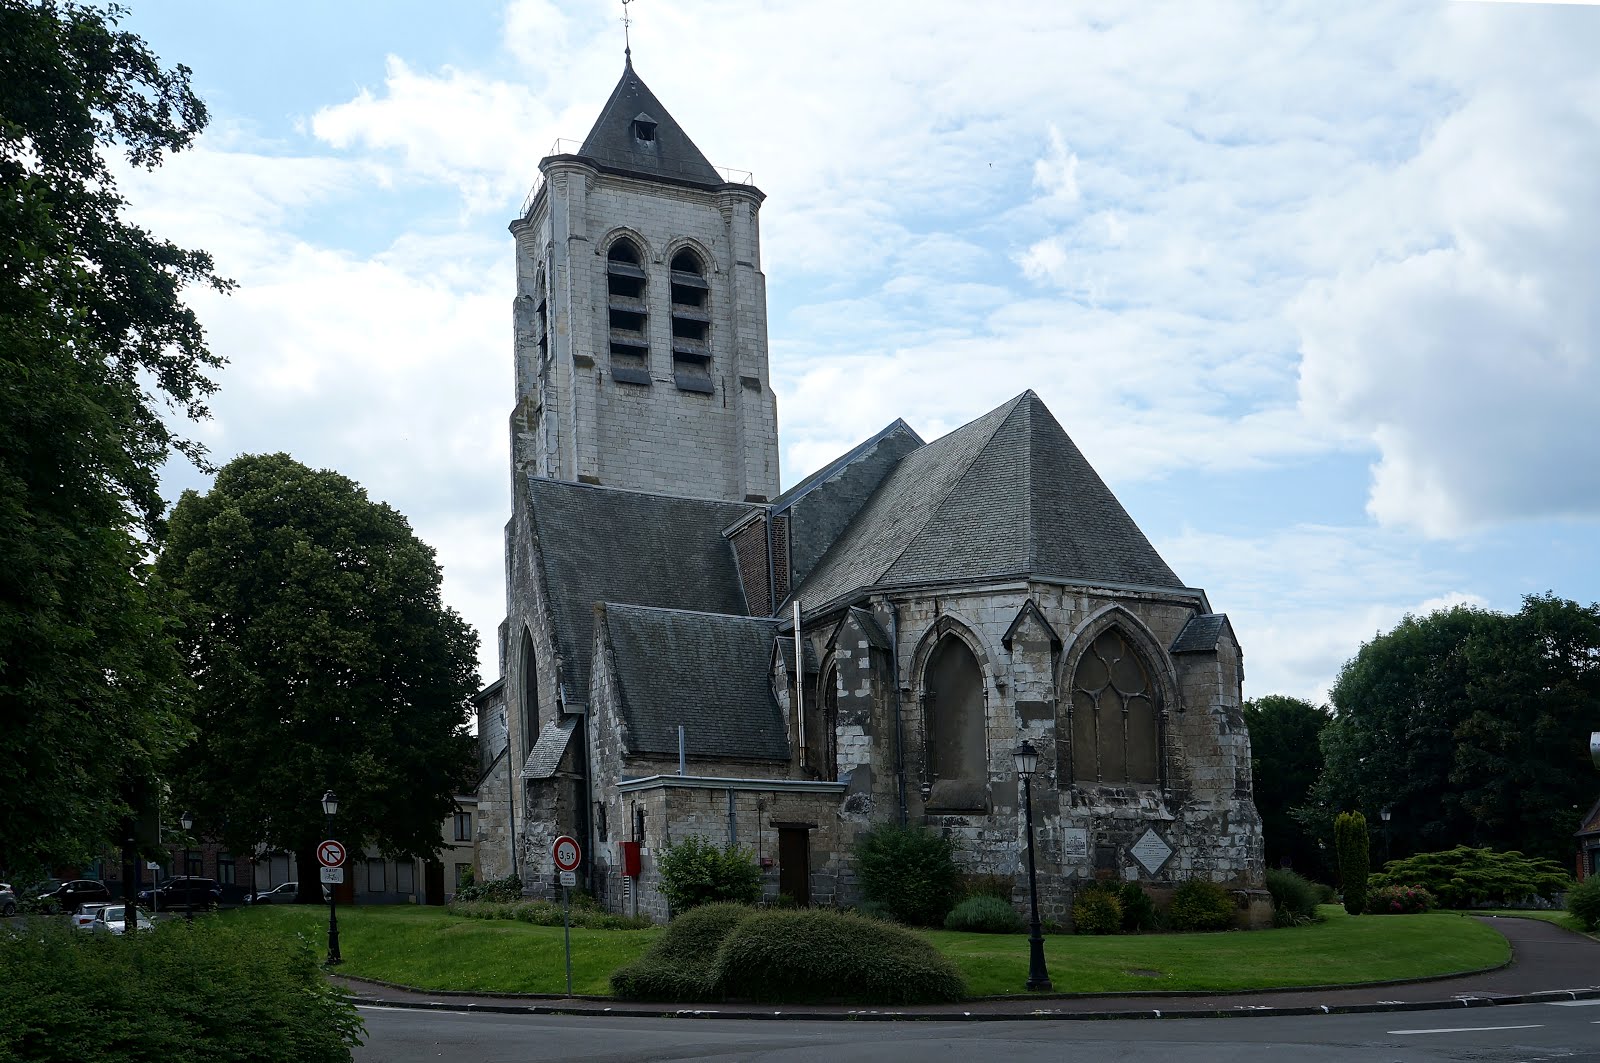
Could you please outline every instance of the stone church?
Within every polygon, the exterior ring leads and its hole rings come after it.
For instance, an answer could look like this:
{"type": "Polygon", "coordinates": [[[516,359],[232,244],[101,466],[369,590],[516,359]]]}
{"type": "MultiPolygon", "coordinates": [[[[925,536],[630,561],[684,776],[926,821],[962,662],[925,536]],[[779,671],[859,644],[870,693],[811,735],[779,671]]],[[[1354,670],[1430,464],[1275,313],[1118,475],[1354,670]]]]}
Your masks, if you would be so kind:
{"type": "Polygon", "coordinates": [[[1141,881],[1158,893],[1195,876],[1238,890],[1242,924],[1263,916],[1261,832],[1251,793],[1249,740],[1241,716],[1242,654],[1228,620],[1165,563],[1032,390],[933,441],[898,420],[785,491],[780,491],[776,404],[769,373],[757,187],[714,169],[635,71],[630,61],[580,149],[542,159],[539,183],[510,229],[516,241],[515,399],[510,432],[514,507],[506,532],[507,617],[500,629],[500,679],[477,696],[484,760],[478,807],[480,877],[519,873],[529,894],[546,895],[556,882],[550,842],[564,833],[583,843],[582,882],[610,909],[666,917],[654,863],[660,848],[693,835],[748,848],[762,865],[767,894],[825,906],[858,900],[850,853],[855,835],[878,821],[923,825],[951,836],[965,872],[1013,879],[1019,903],[1028,895],[1015,748],[1025,739],[1042,754],[1032,787],[1042,905],[1051,918],[1066,919],[1074,885],[1094,878],[1141,881]]]}

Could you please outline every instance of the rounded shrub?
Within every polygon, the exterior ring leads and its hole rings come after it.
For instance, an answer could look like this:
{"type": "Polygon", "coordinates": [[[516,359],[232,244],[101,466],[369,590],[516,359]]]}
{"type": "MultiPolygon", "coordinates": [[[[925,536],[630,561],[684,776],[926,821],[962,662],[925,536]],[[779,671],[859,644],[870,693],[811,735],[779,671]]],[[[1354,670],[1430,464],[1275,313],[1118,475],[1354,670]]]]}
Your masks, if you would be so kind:
{"type": "Polygon", "coordinates": [[[856,913],[864,917],[893,923],[898,922],[893,911],[888,905],[878,901],[864,900],[853,908],[856,913]]]}
{"type": "Polygon", "coordinates": [[[1566,909],[1578,922],[1585,931],[1594,932],[1600,929],[1600,875],[1591,875],[1567,892],[1566,909]]]}
{"type": "Polygon", "coordinates": [[[1016,933],[1025,929],[1025,922],[1010,903],[992,895],[978,895],[961,902],[947,915],[944,925],[946,930],[983,933],[1016,933]]]}
{"type": "Polygon", "coordinates": [[[638,959],[613,973],[611,983],[613,994],[622,999],[677,1002],[711,1001],[721,998],[711,972],[719,948],[736,926],[753,915],[756,909],[731,903],[718,903],[697,907],[674,918],[659,939],[638,959]]]}
{"type": "Polygon", "coordinates": [[[1168,914],[1168,923],[1171,929],[1182,932],[1226,930],[1232,927],[1235,907],[1234,901],[1227,891],[1217,884],[1206,880],[1193,879],[1183,883],[1175,890],[1168,914]]]}
{"type": "Polygon", "coordinates": [[[721,902],[753,904],[761,897],[761,872],[751,851],[735,846],[720,847],[700,837],[691,835],[680,842],[663,848],[657,853],[657,867],[660,877],[659,890],[667,899],[675,914],[703,905],[721,902]]]}
{"type": "Polygon", "coordinates": [[[1316,907],[1319,900],[1319,891],[1317,886],[1297,873],[1286,869],[1271,869],[1266,872],[1266,885],[1273,902],[1275,926],[1284,927],[1302,925],[1316,921],[1317,917],[1316,907]]]}
{"type": "Polygon", "coordinates": [[[769,1003],[834,1001],[886,1005],[902,1005],[956,1001],[965,997],[965,985],[958,969],[922,936],[902,927],[848,913],[819,909],[763,912],[737,923],[720,947],[713,969],[713,981],[723,997],[769,1003]]]}
{"type": "Polygon", "coordinates": [[[1074,901],[1073,914],[1075,932],[1079,934],[1114,934],[1122,931],[1123,910],[1118,891],[1092,888],[1082,890],[1074,901]]]}
{"type": "Polygon", "coordinates": [[[1415,914],[1428,911],[1435,906],[1434,898],[1427,890],[1419,886],[1388,885],[1369,891],[1366,898],[1366,914],[1415,914]]]}
{"type": "Polygon", "coordinates": [[[918,827],[884,823],[866,830],[857,840],[855,850],[858,877],[866,900],[887,906],[898,921],[914,925],[940,926],[955,903],[959,881],[951,843],[944,835],[918,827]]]}
{"type": "Polygon", "coordinates": [[[1135,882],[1127,882],[1122,885],[1118,895],[1122,910],[1122,930],[1127,933],[1146,932],[1160,929],[1161,923],[1159,912],[1150,896],[1140,884],[1135,882]]]}

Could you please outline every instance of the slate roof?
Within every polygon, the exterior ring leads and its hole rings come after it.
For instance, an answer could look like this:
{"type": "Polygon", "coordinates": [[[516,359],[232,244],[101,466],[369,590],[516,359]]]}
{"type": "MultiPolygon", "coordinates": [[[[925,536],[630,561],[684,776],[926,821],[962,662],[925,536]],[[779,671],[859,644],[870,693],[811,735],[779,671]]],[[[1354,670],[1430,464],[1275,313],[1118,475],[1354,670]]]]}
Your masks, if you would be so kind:
{"type": "Polygon", "coordinates": [[[903,419],[897,420],[779,496],[772,504],[774,514],[789,513],[790,586],[800,585],[897,463],[906,455],[925,443],[903,419]]]}
{"type": "Polygon", "coordinates": [[[1196,615],[1190,618],[1170,647],[1169,652],[1173,654],[1196,652],[1215,652],[1222,633],[1230,628],[1226,614],[1210,613],[1196,615]]]}
{"type": "Polygon", "coordinates": [[[818,608],[877,585],[1038,575],[1105,583],[1177,588],[1182,585],[1034,392],[1030,390],[962,427],[905,455],[799,587],[804,607],[818,608]]]}
{"type": "Polygon", "coordinates": [[[542,728],[521,772],[523,779],[548,779],[556,773],[568,747],[578,717],[574,715],[564,715],[559,719],[546,725],[542,728]]]}
{"type": "Polygon", "coordinates": [[[689,499],[529,477],[525,481],[532,523],[537,540],[568,697],[586,703],[593,643],[593,608],[598,601],[744,615],[746,608],[732,550],[720,531],[753,510],[750,504],[689,499]]]}
{"type": "Polygon", "coordinates": [[[721,185],[726,183],[633,69],[630,58],[618,83],[580,149],[578,155],[608,168],[704,185],[721,185]],[[653,141],[642,141],[634,136],[633,124],[636,118],[647,118],[656,122],[653,141]]]}
{"type": "Polygon", "coordinates": [[[768,664],[778,626],[775,620],[608,604],[599,613],[605,650],[612,662],[628,749],[632,753],[673,754],[677,751],[677,726],[684,725],[688,758],[711,757],[788,760],[787,728],[768,678],[768,664]]]}

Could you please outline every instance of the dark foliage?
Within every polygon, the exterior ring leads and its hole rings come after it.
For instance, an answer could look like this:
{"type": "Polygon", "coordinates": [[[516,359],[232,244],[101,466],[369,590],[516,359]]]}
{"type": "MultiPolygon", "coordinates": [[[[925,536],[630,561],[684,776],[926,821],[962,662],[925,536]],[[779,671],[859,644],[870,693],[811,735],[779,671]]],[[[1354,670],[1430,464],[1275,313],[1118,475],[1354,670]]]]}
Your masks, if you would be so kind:
{"type": "Polygon", "coordinates": [[[1261,817],[1266,861],[1269,866],[1288,864],[1307,873],[1331,873],[1333,863],[1314,835],[1291,812],[1306,803],[1324,766],[1319,737],[1330,716],[1327,710],[1297,698],[1273,695],[1245,702],[1243,712],[1250,736],[1254,801],[1261,817]]]}
{"type": "Polygon", "coordinates": [[[1566,898],[1566,909],[1579,923],[1582,928],[1591,933],[1600,930],[1600,874],[1587,878],[1569,891],[1566,898]]]}
{"type": "Polygon", "coordinates": [[[1317,906],[1320,892],[1316,884],[1293,871],[1282,869],[1273,869],[1266,872],[1266,885],[1273,901],[1274,913],[1274,925],[1280,927],[1302,925],[1318,920],[1317,906]]]}
{"type": "Polygon", "coordinates": [[[707,1002],[722,999],[712,969],[719,949],[737,925],[755,914],[755,909],[739,904],[715,903],[701,906],[674,918],[662,935],[639,959],[615,972],[611,978],[612,991],[619,999],[669,1002],[707,1002]]]}
{"type": "Polygon", "coordinates": [[[872,827],[858,838],[855,849],[858,876],[865,899],[887,906],[898,921],[912,925],[939,926],[955,903],[959,883],[951,843],[942,835],[922,828],[885,823],[872,827]]]}
{"type": "Polygon", "coordinates": [[[1127,933],[1156,931],[1161,928],[1161,916],[1150,896],[1138,882],[1127,882],[1122,884],[1118,896],[1122,911],[1122,930],[1127,933]]]}
{"type": "Polygon", "coordinates": [[[989,895],[981,894],[962,901],[947,915],[944,924],[946,930],[982,933],[1016,933],[1025,930],[1025,922],[1008,901],[989,895]]]}
{"type": "Polygon", "coordinates": [[[37,920],[23,933],[0,931],[0,1058],[73,1063],[165,1063],[175,1060],[249,1060],[267,1063],[343,1063],[360,1040],[361,1023],[353,1006],[324,978],[309,944],[217,920],[163,923],[132,942],[37,920]]]}
{"type": "Polygon", "coordinates": [[[6,722],[8,755],[0,760],[0,861],[16,873],[50,864],[83,863],[99,852],[135,799],[134,781],[152,780],[186,734],[184,688],[162,588],[149,578],[148,548],[161,532],[157,473],[174,449],[202,462],[203,449],[173,433],[182,416],[201,418],[214,385],[206,374],[220,365],[181,294],[188,284],[226,290],[205,253],[178,248],[128,221],[108,163],[119,153],[146,170],[190,144],[207,120],[184,67],[164,68],[139,37],[116,29],[122,12],[43,0],[5,0],[0,5],[0,528],[0,718],[6,722]]]}
{"type": "Polygon", "coordinates": [[[713,977],[726,998],[774,1003],[831,1001],[885,1005],[903,1005],[955,1001],[965,997],[965,985],[957,968],[918,933],[897,926],[847,913],[817,909],[763,912],[737,924],[718,950],[713,977]]]}
{"type": "Polygon", "coordinates": [[[657,861],[661,881],[659,889],[667,899],[675,915],[703,905],[718,903],[753,904],[761,897],[760,870],[751,851],[735,846],[720,847],[698,836],[691,835],[682,841],[659,850],[657,861]]]}
{"type": "Polygon", "coordinates": [[[1073,906],[1074,931],[1079,934],[1096,935],[1116,934],[1122,932],[1123,911],[1118,891],[1093,888],[1086,888],[1075,898],[1073,906]]]}
{"type": "Polygon", "coordinates": [[[1529,857],[1520,852],[1499,852],[1486,848],[1459,846],[1448,851],[1419,854],[1387,864],[1382,872],[1369,876],[1369,887],[1414,886],[1427,890],[1445,907],[1460,908],[1514,904],[1535,896],[1548,899],[1572,886],[1572,879],[1563,866],[1547,859],[1529,857]]]}
{"type": "Polygon", "coordinates": [[[1414,914],[1426,912],[1435,907],[1435,899],[1429,891],[1419,886],[1386,885],[1369,890],[1366,896],[1366,913],[1375,915],[1414,914]]]}
{"type": "Polygon", "coordinates": [[[606,912],[593,903],[578,904],[576,895],[564,914],[562,903],[551,901],[527,900],[477,900],[462,902],[458,894],[448,907],[452,913],[468,918],[507,920],[542,926],[560,926],[564,924],[585,929],[628,930],[648,929],[654,925],[646,916],[632,917],[606,912]]]}
{"type": "Polygon", "coordinates": [[[1233,926],[1235,904],[1229,893],[1218,884],[1205,880],[1193,879],[1183,883],[1176,889],[1167,914],[1168,925],[1173,930],[1182,932],[1227,930],[1233,926]]]}
{"type": "Polygon", "coordinates": [[[475,882],[458,887],[454,896],[454,904],[482,901],[504,903],[521,901],[523,893],[523,885],[519,876],[514,873],[506,877],[479,884],[475,882]]]}
{"type": "Polygon", "coordinates": [[[1358,915],[1363,913],[1370,869],[1370,841],[1365,817],[1359,812],[1339,813],[1334,823],[1334,839],[1340,877],[1343,904],[1349,914],[1358,915]]]}

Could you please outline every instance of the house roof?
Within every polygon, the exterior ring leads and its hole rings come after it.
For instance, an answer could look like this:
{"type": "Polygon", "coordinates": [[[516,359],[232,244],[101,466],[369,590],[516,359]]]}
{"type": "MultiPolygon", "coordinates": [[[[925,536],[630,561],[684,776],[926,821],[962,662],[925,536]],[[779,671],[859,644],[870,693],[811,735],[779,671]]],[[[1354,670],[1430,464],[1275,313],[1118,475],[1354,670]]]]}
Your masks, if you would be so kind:
{"type": "Polygon", "coordinates": [[[1102,583],[1174,588],[1183,586],[1035,393],[1030,391],[902,457],[799,588],[804,606],[816,609],[878,585],[1037,575],[1102,583]]]}
{"type": "Polygon", "coordinates": [[[746,608],[732,550],[720,531],[752,510],[750,504],[689,499],[529,477],[524,481],[532,524],[543,566],[543,574],[568,697],[587,703],[595,603],[608,602],[744,615],[746,608]]]}
{"type": "Polygon", "coordinates": [[[606,168],[704,185],[721,185],[726,183],[634,70],[630,58],[615,88],[577,154],[606,168]],[[652,140],[644,141],[634,135],[635,120],[655,122],[652,140]]]}
{"type": "Polygon", "coordinates": [[[564,714],[561,718],[545,725],[542,729],[522,768],[521,775],[523,779],[548,779],[556,773],[569,745],[578,716],[564,714]]]}
{"type": "Polygon", "coordinates": [[[1173,654],[1216,651],[1218,642],[1224,632],[1231,630],[1226,614],[1216,613],[1197,614],[1189,619],[1170,647],[1169,652],[1173,654]]]}
{"type": "Polygon", "coordinates": [[[684,726],[688,757],[788,760],[787,727],[769,683],[767,667],[776,634],[776,620],[606,603],[598,612],[603,648],[611,664],[629,752],[673,755],[678,750],[677,727],[684,726]]]}

